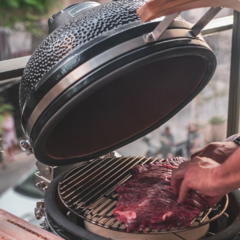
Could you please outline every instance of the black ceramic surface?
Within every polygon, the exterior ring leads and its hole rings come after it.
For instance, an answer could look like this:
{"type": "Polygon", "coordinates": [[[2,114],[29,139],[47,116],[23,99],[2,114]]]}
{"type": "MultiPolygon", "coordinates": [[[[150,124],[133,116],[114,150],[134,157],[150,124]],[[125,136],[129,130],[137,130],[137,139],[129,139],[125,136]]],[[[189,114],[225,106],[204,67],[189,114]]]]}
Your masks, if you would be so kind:
{"type": "Polygon", "coordinates": [[[22,108],[30,91],[33,90],[36,85],[47,72],[57,63],[64,58],[76,48],[101,35],[115,28],[117,28],[132,22],[141,20],[140,19],[135,11],[146,2],[143,0],[123,0],[119,1],[113,2],[96,7],[86,11],[75,17],[66,24],[60,27],[47,37],[32,55],[24,71],[20,86],[19,96],[20,100],[20,107],[22,108]]]}

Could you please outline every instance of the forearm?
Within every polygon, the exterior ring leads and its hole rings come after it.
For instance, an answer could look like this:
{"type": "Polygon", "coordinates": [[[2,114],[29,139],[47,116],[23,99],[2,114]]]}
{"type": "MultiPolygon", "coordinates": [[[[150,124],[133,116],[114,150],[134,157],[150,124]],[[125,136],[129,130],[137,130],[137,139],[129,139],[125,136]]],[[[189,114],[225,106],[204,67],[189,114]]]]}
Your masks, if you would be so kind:
{"type": "Polygon", "coordinates": [[[225,190],[227,192],[229,192],[233,190],[233,189],[240,188],[240,146],[223,164],[216,168],[214,170],[213,175],[214,173],[214,178],[215,184],[219,186],[225,190]]]}

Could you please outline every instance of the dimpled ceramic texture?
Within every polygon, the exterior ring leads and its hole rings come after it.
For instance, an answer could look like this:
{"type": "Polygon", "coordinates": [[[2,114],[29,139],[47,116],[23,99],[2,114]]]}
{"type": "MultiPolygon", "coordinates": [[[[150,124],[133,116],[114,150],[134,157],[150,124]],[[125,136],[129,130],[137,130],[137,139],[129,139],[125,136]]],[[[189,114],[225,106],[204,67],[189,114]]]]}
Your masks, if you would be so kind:
{"type": "Polygon", "coordinates": [[[136,12],[137,9],[146,2],[143,0],[123,0],[119,1],[104,4],[86,11],[78,15],[62,26],[59,27],[46,38],[35,51],[32,55],[24,71],[20,84],[19,96],[20,108],[22,109],[28,95],[47,72],[54,67],[54,65],[63,59],[76,48],[108,31],[125,25],[140,20],[136,12]]]}

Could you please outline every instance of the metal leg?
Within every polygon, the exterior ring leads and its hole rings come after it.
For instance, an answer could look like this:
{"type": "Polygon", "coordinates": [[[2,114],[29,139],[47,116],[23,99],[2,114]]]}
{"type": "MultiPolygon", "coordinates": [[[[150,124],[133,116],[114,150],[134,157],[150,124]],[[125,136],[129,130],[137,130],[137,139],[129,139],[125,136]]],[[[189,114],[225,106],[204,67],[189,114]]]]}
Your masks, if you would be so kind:
{"type": "Polygon", "coordinates": [[[239,118],[240,96],[240,13],[234,10],[233,36],[232,34],[232,46],[231,67],[230,79],[229,96],[229,100],[228,117],[228,121],[227,136],[230,136],[234,134],[239,132],[239,118]]]}
{"type": "Polygon", "coordinates": [[[222,7],[214,7],[210,8],[204,16],[193,26],[192,31],[193,35],[196,36],[201,33],[201,32],[206,25],[222,10],[222,7]]]}
{"type": "Polygon", "coordinates": [[[164,18],[152,32],[143,36],[144,40],[146,43],[154,41],[157,41],[162,35],[174,20],[179,14],[180,13],[175,13],[170,15],[169,15],[164,18]]]}

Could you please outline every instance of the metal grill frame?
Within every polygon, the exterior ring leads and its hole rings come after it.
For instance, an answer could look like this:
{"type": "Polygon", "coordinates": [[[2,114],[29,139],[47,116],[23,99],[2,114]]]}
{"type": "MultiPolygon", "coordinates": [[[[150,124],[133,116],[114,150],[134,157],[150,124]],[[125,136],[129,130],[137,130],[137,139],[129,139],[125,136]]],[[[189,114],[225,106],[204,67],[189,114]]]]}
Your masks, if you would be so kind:
{"type": "MultiPolygon", "coordinates": [[[[124,223],[120,223],[115,227],[112,226],[119,221],[113,215],[109,216],[103,223],[104,224],[98,222],[110,213],[116,206],[115,204],[96,220],[93,220],[97,215],[117,200],[115,189],[119,186],[124,184],[127,180],[131,178],[132,174],[129,172],[132,167],[140,164],[153,163],[157,161],[162,162],[167,160],[156,158],[155,159],[143,157],[131,157],[133,156],[125,157],[123,156],[119,158],[115,157],[100,157],[83,166],[82,165],[74,168],[64,175],[58,185],[58,194],[62,202],[69,210],[68,214],[72,212],[84,220],[101,227],[107,228],[112,230],[126,232],[126,228],[124,223]],[[94,179],[113,166],[115,166],[108,173],[108,174],[112,172],[116,169],[118,169],[100,184],[75,202],[68,205],[68,203],[77,198],[82,192],[76,195],[74,193],[87,185],[85,191],[91,188],[96,182],[88,185],[89,182],[83,183],[83,185],[76,187],[82,182],[93,175],[94,175],[90,180],[94,180],[94,179]],[[111,185],[114,180],[105,185],[103,184],[117,174],[115,180],[126,174],[122,179],[112,186],[111,185]],[[100,192],[106,188],[108,189],[86,206],[85,203],[91,200],[100,192]],[[93,212],[100,207],[102,207],[90,218],[87,216],[93,212]],[[96,193],[93,191],[101,185],[105,186],[96,193]],[[75,187],[74,191],[64,197],[64,194],[75,187]],[[73,183],[78,179],[82,179],[76,183],[69,188],[69,184],[73,183]],[[64,200],[72,195],[75,195],[67,202],[64,200]],[[83,202],[80,201],[85,198],[89,195],[91,197],[83,202]],[[105,169],[96,175],[93,174],[97,172],[102,168],[105,169]],[[70,179],[72,180],[68,184],[62,185],[70,179]],[[121,170],[125,170],[119,175],[117,175],[121,170]],[[111,201],[105,205],[103,204],[109,200],[111,201]],[[77,170],[79,170],[70,176],[71,173],[77,170]],[[122,165],[124,166],[120,169],[117,168],[122,165]],[[111,221],[107,226],[106,223],[111,221]],[[82,175],[78,175],[81,171],[82,175]],[[120,227],[124,227],[121,230],[120,227]],[[130,165],[127,169],[126,167],[130,165]],[[111,186],[110,189],[107,188],[111,186]],[[78,168],[84,167],[81,169],[78,168]],[[94,193],[92,196],[91,193],[94,193]],[[123,163],[127,162],[127,164],[123,163]]],[[[208,217],[212,210],[212,207],[199,214],[199,216],[192,221],[190,227],[186,228],[171,228],[167,230],[157,229],[148,229],[145,231],[149,234],[167,234],[171,233],[175,235],[179,232],[188,231],[206,225],[220,217],[227,209],[229,201],[228,195],[226,195],[226,202],[220,213],[210,219],[208,217]],[[194,222],[199,224],[197,226],[193,226],[194,222]]],[[[180,162],[182,158],[171,158],[168,163],[173,166],[176,165],[176,161],[180,162]]],[[[130,233],[137,233],[142,234],[144,231],[130,231],[130,233]]],[[[105,174],[97,180],[99,181],[106,176],[105,174]]]]}

